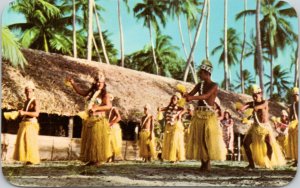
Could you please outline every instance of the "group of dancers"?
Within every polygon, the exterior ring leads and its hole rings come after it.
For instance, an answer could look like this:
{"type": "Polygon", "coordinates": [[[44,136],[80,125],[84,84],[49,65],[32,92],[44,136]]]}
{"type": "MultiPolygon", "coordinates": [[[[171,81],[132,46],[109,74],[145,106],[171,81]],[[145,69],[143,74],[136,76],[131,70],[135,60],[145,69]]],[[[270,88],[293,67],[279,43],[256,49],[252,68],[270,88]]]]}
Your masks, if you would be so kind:
{"type": "MultiPolygon", "coordinates": [[[[225,160],[227,152],[233,149],[233,143],[227,143],[226,139],[233,136],[223,132],[220,124],[229,128],[233,124],[228,111],[221,113],[220,105],[216,100],[219,86],[211,80],[213,66],[209,60],[202,60],[198,74],[201,81],[189,92],[182,90],[171,96],[170,103],[165,107],[156,109],[160,116],[163,112],[166,124],[164,129],[161,159],[173,162],[182,161],[187,159],[201,161],[200,171],[211,171],[210,160],[225,160]],[[187,134],[181,120],[184,115],[190,118],[190,125],[187,134]],[[193,102],[198,104],[186,109],[187,103],[193,102]],[[220,120],[220,116],[225,117],[220,120]]],[[[298,101],[299,93],[298,89],[294,88],[293,96],[294,100],[291,106],[289,121],[282,119],[274,121],[278,136],[276,137],[269,119],[269,110],[268,101],[263,99],[262,90],[256,86],[252,90],[253,101],[246,103],[236,110],[241,113],[249,108],[253,109],[253,122],[243,141],[243,147],[249,164],[247,168],[252,169],[256,167],[272,168],[286,164],[285,157],[293,159],[297,165],[298,158],[298,101]]],[[[122,133],[118,123],[121,119],[119,111],[113,104],[114,97],[107,91],[104,74],[100,72],[94,76],[94,82],[88,90],[81,89],[70,76],[65,81],[72,87],[75,92],[86,99],[85,110],[79,113],[82,120],[80,159],[86,165],[99,165],[109,161],[121,155],[122,141],[122,133]]],[[[23,109],[18,111],[18,116],[22,117],[17,136],[13,159],[28,164],[40,164],[38,140],[39,125],[37,119],[40,110],[40,105],[34,95],[35,87],[32,81],[25,88],[26,99],[23,109]]],[[[139,136],[138,140],[140,155],[146,162],[156,158],[154,127],[155,116],[151,112],[151,106],[147,103],[144,107],[144,115],[141,119],[139,136]]]]}

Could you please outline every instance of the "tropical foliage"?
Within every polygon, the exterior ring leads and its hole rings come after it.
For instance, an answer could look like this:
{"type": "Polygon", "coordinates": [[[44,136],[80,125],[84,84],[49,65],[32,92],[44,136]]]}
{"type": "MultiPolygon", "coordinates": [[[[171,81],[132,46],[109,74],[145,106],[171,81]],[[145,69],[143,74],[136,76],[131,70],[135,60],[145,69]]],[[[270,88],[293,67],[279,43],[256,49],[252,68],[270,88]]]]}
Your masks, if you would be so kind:
{"type": "Polygon", "coordinates": [[[295,10],[289,6],[286,2],[278,0],[254,0],[251,5],[256,5],[256,9],[247,9],[247,0],[244,0],[244,8],[236,14],[236,20],[244,19],[244,34],[242,38],[237,31],[237,26],[233,27],[227,19],[226,6],[230,10],[232,2],[227,0],[221,1],[224,5],[224,14],[219,16],[224,21],[224,26],[219,27],[222,33],[218,44],[210,52],[209,47],[210,38],[216,37],[209,32],[210,25],[214,25],[211,15],[219,13],[210,11],[215,7],[215,1],[209,0],[143,0],[137,1],[119,0],[115,1],[115,25],[119,26],[117,31],[108,28],[102,29],[102,23],[110,21],[103,14],[106,10],[105,3],[99,0],[16,0],[10,4],[10,11],[24,16],[25,21],[13,23],[2,28],[2,48],[3,58],[8,60],[14,65],[26,66],[26,61],[21,52],[21,48],[30,48],[82,58],[87,58],[87,54],[91,54],[91,60],[115,64],[128,68],[197,83],[198,79],[196,75],[199,58],[216,59],[224,66],[224,78],[230,82],[225,84],[224,79],[219,79],[222,75],[218,75],[218,81],[223,88],[234,91],[249,93],[249,88],[255,81],[258,75],[262,87],[266,87],[264,91],[268,93],[271,99],[279,101],[287,100],[285,96],[288,88],[298,85],[299,72],[297,63],[299,59],[297,53],[298,49],[297,36],[293,21],[297,16],[295,10]],[[122,24],[125,14],[132,17],[148,32],[147,43],[141,48],[126,54],[125,41],[130,41],[125,34],[122,24]],[[286,49],[293,49],[292,53],[288,56],[287,61],[291,68],[288,72],[285,62],[278,62],[279,54],[290,51],[286,49]],[[172,36],[176,36],[178,40],[165,33],[165,28],[170,24],[176,24],[178,28],[172,36]],[[256,18],[255,22],[246,22],[246,18],[251,16],[256,18]],[[231,76],[238,64],[240,67],[239,73],[231,76]],[[249,29],[246,30],[246,24],[251,26],[253,31],[248,34],[249,29]],[[200,48],[204,52],[199,52],[195,50],[197,43],[200,48]],[[120,36],[118,40],[112,37],[117,32],[120,36]],[[255,71],[244,70],[251,65],[255,71]],[[205,21],[205,32],[201,33],[201,29],[205,21]],[[205,35],[205,42],[199,39],[201,35],[205,35]],[[263,75],[261,71],[270,70],[268,74],[263,75]],[[117,40],[121,45],[115,43],[117,40]],[[198,54],[202,54],[200,58],[198,54]]]}

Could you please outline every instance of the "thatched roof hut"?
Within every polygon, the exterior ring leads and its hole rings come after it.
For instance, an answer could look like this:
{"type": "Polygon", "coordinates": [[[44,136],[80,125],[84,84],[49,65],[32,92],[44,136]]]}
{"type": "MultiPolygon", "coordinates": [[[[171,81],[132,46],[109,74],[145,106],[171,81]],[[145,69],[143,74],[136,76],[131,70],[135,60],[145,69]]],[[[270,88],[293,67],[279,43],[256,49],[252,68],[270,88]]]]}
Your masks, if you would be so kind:
{"type": "MultiPolygon", "coordinates": [[[[184,84],[189,90],[194,87],[192,84],[183,82],[169,78],[159,76],[124,68],[117,66],[104,64],[97,62],[93,62],[81,59],[75,59],[71,57],[48,53],[40,51],[28,49],[24,49],[23,52],[29,63],[23,70],[11,66],[10,63],[3,61],[2,66],[2,108],[11,109],[21,109],[24,99],[24,87],[27,80],[31,79],[36,85],[36,94],[41,104],[41,112],[52,114],[57,114],[61,115],[74,116],[80,111],[84,109],[84,98],[78,95],[64,84],[64,80],[66,76],[72,76],[83,87],[88,88],[92,80],[91,74],[99,70],[103,71],[107,78],[108,91],[114,95],[121,112],[124,120],[135,121],[139,118],[143,111],[143,106],[147,103],[151,104],[153,112],[160,105],[167,105],[175,88],[178,83],[184,84]]],[[[232,102],[243,101],[250,101],[252,97],[245,95],[241,95],[221,90],[218,95],[221,101],[222,106],[233,112],[233,116],[237,118],[237,114],[233,111],[232,102]]],[[[271,115],[279,115],[283,107],[271,102],[270,107],[271,115]]]]}

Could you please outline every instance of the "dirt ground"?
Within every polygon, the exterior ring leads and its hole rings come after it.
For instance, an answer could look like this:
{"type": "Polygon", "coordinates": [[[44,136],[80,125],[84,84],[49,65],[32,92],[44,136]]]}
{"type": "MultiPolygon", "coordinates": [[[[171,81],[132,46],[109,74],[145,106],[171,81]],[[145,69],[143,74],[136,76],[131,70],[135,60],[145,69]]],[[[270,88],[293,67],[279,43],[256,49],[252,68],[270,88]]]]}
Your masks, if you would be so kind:
{"type": "Polygon", "coordinates": [[[296,173],[296,168],[287,166],[273,170],[261,169],[257,169],[249,171],[243,168],[248,164],[245,162],[230,161],[220,162],[212,162],[212,172],[199,172],[200,162],[192,161],[188,161],[175,164],[171,164],[167,162],[161,162],[157,161],[150,163],[143,163],[140,161],[120,161],[116,163],[112,163],[104,164],[100,167],[88,166],[83,166],[79,161],[71,161],[65,162],[59,161],[53,162],[43,162],[39,165],[24,166],[20,164],[2,163],[4,177],[13,185],[20,186],[34,187],[38,186],[47,187],[60,187],[64,186],[68,187],[111,186],[249,186],[265,186],[270,187],[287,185],[294,177],[296,173]]]}

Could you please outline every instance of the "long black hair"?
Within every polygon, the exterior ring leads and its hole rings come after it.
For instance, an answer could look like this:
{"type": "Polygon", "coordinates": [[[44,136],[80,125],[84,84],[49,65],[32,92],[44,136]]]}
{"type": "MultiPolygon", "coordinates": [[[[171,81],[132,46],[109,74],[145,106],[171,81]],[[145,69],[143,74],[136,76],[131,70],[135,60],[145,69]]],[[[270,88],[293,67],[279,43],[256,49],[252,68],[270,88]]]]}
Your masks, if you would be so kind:
{"type": "MultiPolygon", "coordinates": [[[[98,91],[98,88],[96,82],[94,82],[89,90],[88,97],[87,99],[90,100],[93,96],[96,91],[98,91]]],[[[101,90],[100,96],[102,100],[106,95],[107,93],[106,87],[106,83],[104,83],[104,85],[102,89],[101,90]]]]}

